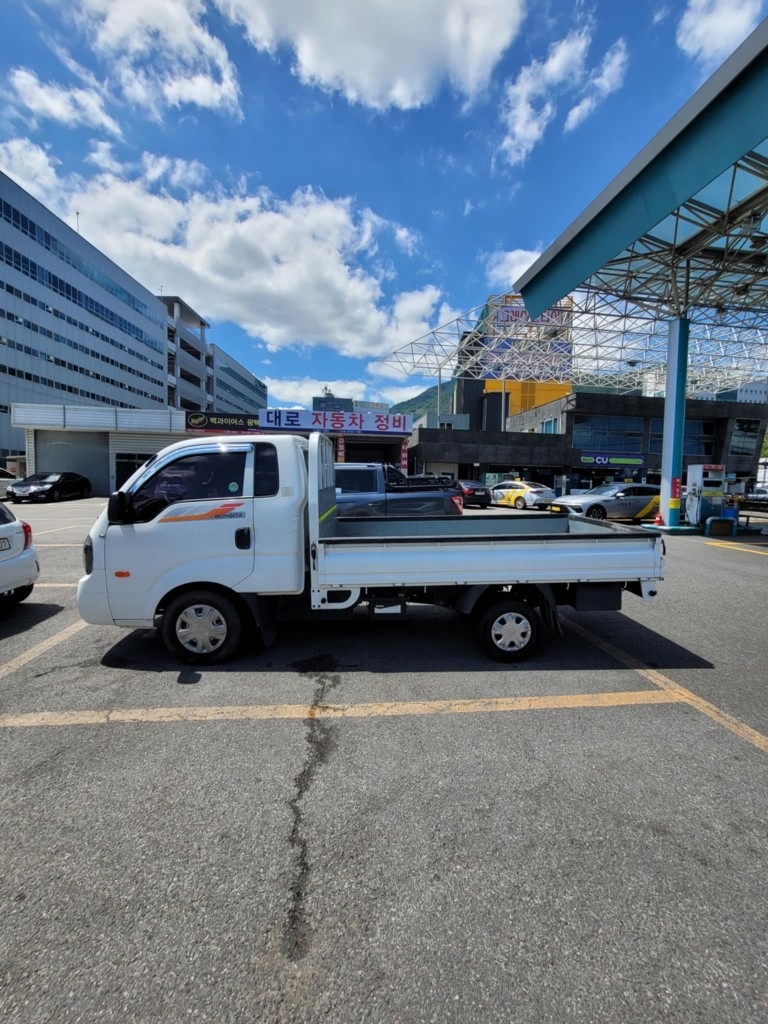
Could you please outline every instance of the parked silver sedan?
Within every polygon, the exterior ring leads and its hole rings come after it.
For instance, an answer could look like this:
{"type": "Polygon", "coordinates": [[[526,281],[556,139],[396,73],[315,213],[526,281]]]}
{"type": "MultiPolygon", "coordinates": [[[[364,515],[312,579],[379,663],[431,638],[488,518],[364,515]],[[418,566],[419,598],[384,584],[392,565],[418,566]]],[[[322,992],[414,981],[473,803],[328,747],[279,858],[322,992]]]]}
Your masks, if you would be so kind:
{"type": "Polygon", "coordinates": [[[631,519],[640,520],[655,516],[659,509],[660,499],[660,487],[648,484],[635,484],[614,483],[603,485],[581,494],[573,494],[556,499],[549,507],[552,513],[564,512],[587,516],[596,519],[631,519]]]}

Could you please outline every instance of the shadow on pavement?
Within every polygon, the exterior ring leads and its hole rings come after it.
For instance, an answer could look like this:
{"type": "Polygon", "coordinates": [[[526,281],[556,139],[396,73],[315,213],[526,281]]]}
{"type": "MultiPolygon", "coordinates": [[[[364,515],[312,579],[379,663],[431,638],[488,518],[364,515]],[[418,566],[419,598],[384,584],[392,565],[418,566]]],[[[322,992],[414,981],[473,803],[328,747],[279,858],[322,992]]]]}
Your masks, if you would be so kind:
{"type": "MultiPolygon", "coordinates": [[[[364,612],[345,622],[279,624],[276,642],[266,651],[246,642],[238,655],[226,664],[210,666],[185,666],[169,654],[155,630],[132,631],[106,652],[100,663],[109,668],[179,673],[179,683],[197,683],[201,672],[294,671],[298,663],[327,658],[337,672],[369,672],[377,674],[481,672],[485,673],[522,672],[615,671],[623,667],[609,654],[569,631],[564,621],[565,634],[562,638],[546,630],[537,652],[528,660],[515,663],[496,662],[483,653],[474,641],[469,621],[453,612],[427,607],[414,609],[403,619],[370,621],[364,612]]],[[[573,615],[573,621],[651,667],[661,669],[712,669],[712,663],[619,612],[573,615]]]]}
{"type": "Polygon", "coordinates": [[[66,610],[62,605],[51,603],[41,603],[36,601],[27,603],[23,602],[0,612],[0,640],[7,639],[32,629],[36,626],[60,614],[66,610]]]}

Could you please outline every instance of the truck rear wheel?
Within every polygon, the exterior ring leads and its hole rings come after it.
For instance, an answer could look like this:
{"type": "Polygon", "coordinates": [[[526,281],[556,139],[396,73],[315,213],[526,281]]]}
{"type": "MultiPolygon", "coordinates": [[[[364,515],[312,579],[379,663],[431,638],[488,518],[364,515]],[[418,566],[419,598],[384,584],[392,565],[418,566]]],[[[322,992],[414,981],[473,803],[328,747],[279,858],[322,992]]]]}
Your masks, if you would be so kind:
{"type": "Polygon", "coordinates": [[[214,591],[185,591],[170,602],[162,617],[161,632],[164,643],[170,652],[186,662],[198,664],[211,664],[224,661],[233,655],[239,645],[242,633],[242,622],[240,612],[229,599],[214,591]]]}
{"type": "Polygon", "coordinates": [[[481,645],[492,658],[502,661],[517,661],[529,657],[533,652],[539,641],[541,629],[541,622],[537,612],[523,600],[505,599],[490,606],[481,615],[478,622],[478,635],[481,645]]]}

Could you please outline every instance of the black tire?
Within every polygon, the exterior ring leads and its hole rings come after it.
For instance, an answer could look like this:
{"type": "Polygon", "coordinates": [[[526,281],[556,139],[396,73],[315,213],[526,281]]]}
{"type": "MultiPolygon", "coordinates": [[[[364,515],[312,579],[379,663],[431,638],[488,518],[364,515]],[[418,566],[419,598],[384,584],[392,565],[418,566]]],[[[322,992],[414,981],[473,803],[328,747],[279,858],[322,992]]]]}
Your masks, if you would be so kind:
{"type": "Polygon", "coordinates": [[[52,502],[59,502],[61,499],[61,493],[56,489],[54,489],[49,492],[49,496],[48,500],[52,502]]]}
{"type": "Polygon", "coordinates": [[[186,591],[171,601],[163,614],[161,626],[161,635],[168,650],[183,661],[195,664],[211,664],[225,661],[233,655],[239,646],[242,634],[242,619],[239,611],[228,598],[214,591],[186,591]]]}
{"type": "Polygon", "coordinates": [[[82,489],[81,498],[86,499],[91,496],[91,489],[90,485],[84,485],[82,489]]]}
{"type": "Polygon", "coordinates": [[[12,503],[15,504],[19,504],[21,503],[21,499],[17,498],[12,498],[12,503]]]}
{"type": "Polygon", "coordinates": [[[478,622],[478,638],[483,649],[493,658],[500,661],[516,661],[525,659],[533,653],[540,639],[541,631],[541,621],[536,610],[523,601],[506,598],[488,607],[480,616],[478,622]]]}
{"type": "Polygon", "coordinates": [[[19,587],[12,590],[0,593],[0,608],[7,609],[16,605],[27,599],[33,593],[33,585],[26,585],[28,586],[19,587]]]}
{"type": "Polygon", "coordinates": [[[605,508],[600,505],[595,505],[590,507],[586,513],[587,517],[597,520],[604,520],[607,515],[605,508]]]}
{"type": "Polygon", "coordinates": [[[515,508],[521,510],[526,508],[526,504],[525,499],[521,496],[519,496],[515,499],[514,504],[515,508]]]}

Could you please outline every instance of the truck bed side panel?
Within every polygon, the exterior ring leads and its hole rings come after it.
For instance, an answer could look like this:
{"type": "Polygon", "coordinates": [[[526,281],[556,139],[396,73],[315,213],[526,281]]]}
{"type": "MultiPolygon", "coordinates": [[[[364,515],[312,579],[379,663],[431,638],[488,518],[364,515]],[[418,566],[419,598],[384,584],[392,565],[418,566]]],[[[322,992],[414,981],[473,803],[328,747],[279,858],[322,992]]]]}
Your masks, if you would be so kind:
{"type": "Polygon", "coordinates": [[[504,522],[492,518],[468,517],[446,522],[391,521],[387,522],[337,520],[333,525],[333,535],[325,535],[318,547],[316,585],[325,588],[480,584],[632,581],[661,578],[663,569],[663,542],[660,534],[643,528],[561,517],[530,516],[504,522]]]}

